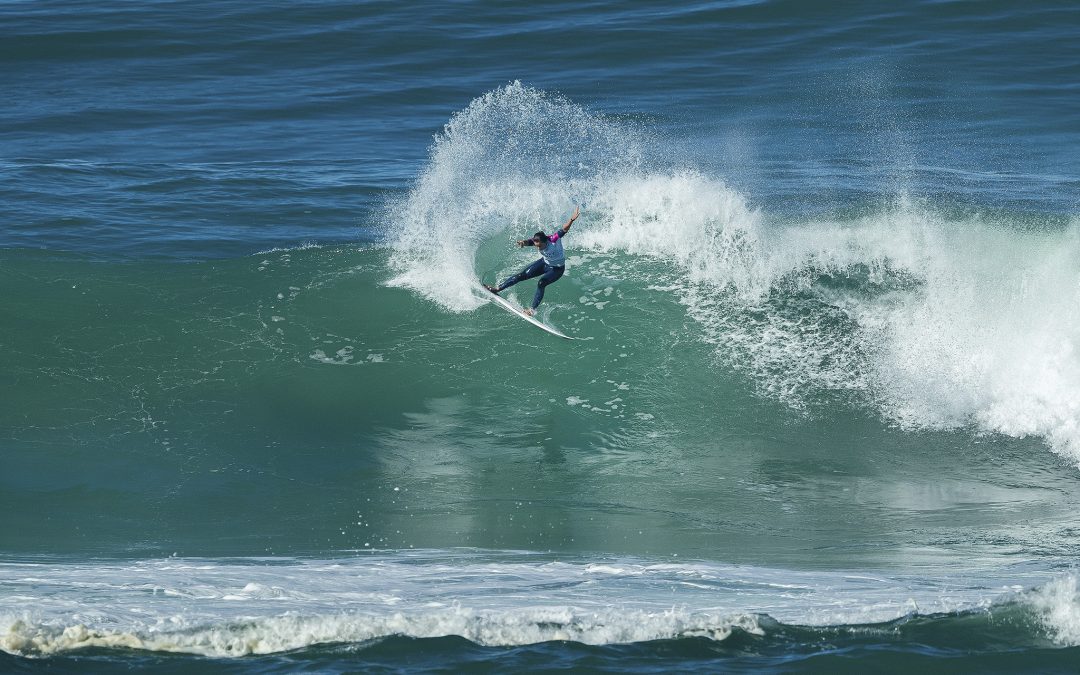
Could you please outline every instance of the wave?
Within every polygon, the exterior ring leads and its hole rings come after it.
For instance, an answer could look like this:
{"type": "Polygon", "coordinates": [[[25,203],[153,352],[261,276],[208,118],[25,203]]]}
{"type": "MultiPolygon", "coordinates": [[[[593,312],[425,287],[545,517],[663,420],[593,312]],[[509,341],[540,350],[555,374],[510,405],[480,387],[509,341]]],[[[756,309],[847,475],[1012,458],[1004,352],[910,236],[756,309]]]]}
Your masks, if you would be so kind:
{"type": "Polygon", "coordinates": [[[478,611],[468,608],[387,614],[382,616],[347,614],[316,616],[288,615],[231,621],[184,630],[148,629],[125,631],[74,624],[63,627],[37,625],[23,621],[13,623],[0,643],[0,649],[20,656],[49,656],[89,648],[123,649],[194,654],[211,657],[229,657],[279,653],[320,645],[340,643],[364,643],[387,637],[431,638],[457,636],[482,646],[518,646],[554,641],[570,641],[588,644],[619,644],[691,637],[725,640],[735,629],[762,635],[756,616],[691,615],[673,610],[662,614],[616,610],[580,612],[566,606],[505,611],[478,611]]]}
{"type": "MultiPolygon", "coordinates": [[[[887,211],[852,221],[754,227],[750,235],[702,241],[712,263],[699,283],[683,285],[683,300],[725,362],[748,373],[760,391],[802,411],[818,400],[848,394],[902,428],[940,430],[966,427],[1015,437],[1038,436],[1071,461],[1080,462],[1080,269],[1075,252],[1080,249],[1080,227],[1076,223],[1061,231],[1021,231],[975,219],[951,221],[933,211],[903,203],[887,211]]],[[[703,269],[682,252],[692,247],[676,240],[667,251],[662,233],[654,244],[684,271],[703,269]]],[[[606,242],[621,242],[624,224],[615,222],[595,237],[606,242]]]]}
{"type": "Polygon", "coordinates": [[[949,644],[983,642],[978,648],[1080,644],[1080,596],[1075,575],[1063,575],[1024,590],[1023,577],[919,577],[843,572],[808,572],[699,563],[663,563],[621,560],[559,562],[521,553],[430,552],[380,555],[354,559],[213,561],[176,559],[125,563],[3,564],[3,577],[11,591],[0,605],[0,650],[19,656],[46,657],[91,648],[187,653],[213,657],[271,654],[334,643],[363,644],[393,636],[424,638],[457,636],[483,646],[517,646],[556,641],[609,645],[692,638],[724,641],[738,635],[815,645],[824,637],[859,639],[866,635],[949,644]]]}
{"type": "Polygon", "coordinates": [[[479,98],[450,121],[433,146],[429,164],[407,196],[390,208],[387,223],[394,285],[409,288],[450,312],[469,312],[483,304],[474,282],[513,271],[512,240],[560,222],[575,202],[588,205],[572,236],[572,249],[634,258],[637,271],[622,276],[649,282],[656,291],[673,293],[700,327],[700,338],[714,346],[720,365],[745,373],[760,394],[804,413],[836,400],[874,410],[888,422],[909,430],[943,430],[970,427],[981,433],[1040,437],[1069,461],[1080,461],[1080,221],[1033,223],[990,213],[955,214],[900,193],[854,217],[805,221],[775,215],[718,177],[659,158],[658,142],[638,125],[620,123],[516,82],[479,98]]]}

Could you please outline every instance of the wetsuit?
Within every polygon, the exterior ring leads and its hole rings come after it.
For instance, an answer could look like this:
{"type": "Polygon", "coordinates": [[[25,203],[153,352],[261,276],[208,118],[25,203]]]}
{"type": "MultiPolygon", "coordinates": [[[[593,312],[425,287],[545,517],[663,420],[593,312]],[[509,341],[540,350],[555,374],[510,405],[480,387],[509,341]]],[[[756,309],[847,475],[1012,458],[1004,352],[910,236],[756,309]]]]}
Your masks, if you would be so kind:
{"type": "Polygon", "coordinates": [[[548,236],[548,244],[540,252],[542,257],[527,267],[520,273],[507,279],[496,288],[497,293],[515,284],[528,279],[540,276],[532,304],[532,310],[536,309],[543,299],[545,287],[558,280],[565,273],[565,254],[561,240],[567,234],[560,231],[548,236]]]}

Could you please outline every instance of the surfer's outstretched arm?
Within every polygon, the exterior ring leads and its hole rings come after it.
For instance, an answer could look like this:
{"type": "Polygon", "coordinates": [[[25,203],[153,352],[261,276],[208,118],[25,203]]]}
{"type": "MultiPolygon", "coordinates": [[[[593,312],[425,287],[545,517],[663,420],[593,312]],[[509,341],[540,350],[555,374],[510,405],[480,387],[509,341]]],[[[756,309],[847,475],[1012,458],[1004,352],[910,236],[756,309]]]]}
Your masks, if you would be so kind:
{"type": "Polygon", "coordinates": [[[578,206],[568,221],[562,226],[561,231],[562,234],[566,234],[575,220],[579,217],[580,206],[578,206]]]}

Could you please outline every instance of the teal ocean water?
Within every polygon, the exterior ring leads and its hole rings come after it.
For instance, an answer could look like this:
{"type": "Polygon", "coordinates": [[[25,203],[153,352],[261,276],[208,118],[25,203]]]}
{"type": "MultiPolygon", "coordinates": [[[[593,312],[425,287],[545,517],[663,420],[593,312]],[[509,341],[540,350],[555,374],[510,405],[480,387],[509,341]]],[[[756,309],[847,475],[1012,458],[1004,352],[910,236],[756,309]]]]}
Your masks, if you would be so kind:
{"type": "MultiPolygon", "coordinates": [[[[0,3],[0,313],[0,670],[7,672],[910,672],[1075,672],[1080,665],[1080,195],[1077,31],[1080,13],[1071,3],[847,3],[726,1],[663,7],[647,3],[0,3]],[[487,302],[477,284],[507,277],[534,260],[513,242],[564,222],[577,204],[583,212],[566,239],[567,275],[548,288],[539,317],[578,340],[548,336],[487,302]]],[[[529,281],[506,292],[526,303],[534,290],[529,281]]]]}

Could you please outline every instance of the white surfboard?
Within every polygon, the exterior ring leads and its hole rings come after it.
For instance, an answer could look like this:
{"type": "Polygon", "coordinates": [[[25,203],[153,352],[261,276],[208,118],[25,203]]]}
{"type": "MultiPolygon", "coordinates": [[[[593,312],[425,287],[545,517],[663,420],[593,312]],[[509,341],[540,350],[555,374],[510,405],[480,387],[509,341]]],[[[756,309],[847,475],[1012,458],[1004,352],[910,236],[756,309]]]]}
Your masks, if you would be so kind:
{"type": "Polygon", "coordinates": [[[502,308],[551,334],[564,339],[571,340],[578,339],[566,335],[555,329],[524,313],[523,310],[502,297],[482,288],[481,291],[483,295],[502,308]]]}

